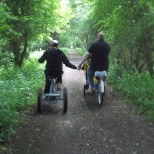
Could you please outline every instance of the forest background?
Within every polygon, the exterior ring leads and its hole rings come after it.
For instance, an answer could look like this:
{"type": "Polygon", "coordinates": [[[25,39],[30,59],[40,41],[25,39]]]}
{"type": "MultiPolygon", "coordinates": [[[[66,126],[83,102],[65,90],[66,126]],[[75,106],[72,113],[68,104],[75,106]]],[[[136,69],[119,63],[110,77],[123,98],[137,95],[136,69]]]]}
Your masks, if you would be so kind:
{"type": "Polygon", "coordinates": [[[106,41],[110,43],[112,49],[110,56],[110,66],[108,79],[108,83],[126,99],[132,104],[135,104],[138,108],[137,113],[142,113],[146,115],[149,120],[154,120],[154,1],[150,0],[56,0],[58,1],[52,0],[18,0],[14,1],[8,0],[2,0],[0,3],[0,89],[0,143],[3,143],[8,136],[13,133],[16,127],[23,122],[18,118],[23,114],[25,114],[29,107],[36,104],[36,92],[38,87],[44,85],[44,75],[41,67],[38,63],[37,60],[42,50],[46,50],[51,39],[58,39],[60,43],[60,46],[67,55],[70,48],[75,49],[82,56],[88,47],[96,38],[97,33],[103,30],[105,34],[106,41]]]}

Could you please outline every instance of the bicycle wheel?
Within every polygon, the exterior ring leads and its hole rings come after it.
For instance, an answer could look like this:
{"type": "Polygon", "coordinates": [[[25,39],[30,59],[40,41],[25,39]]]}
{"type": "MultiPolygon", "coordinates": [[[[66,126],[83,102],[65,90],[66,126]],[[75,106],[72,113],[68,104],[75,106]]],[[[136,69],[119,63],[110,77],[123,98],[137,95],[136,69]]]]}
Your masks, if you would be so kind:
{"type": "Polygon", "coordinates": [[[67,97],[67,88],[65,86],[63,89],[63,112],[66,113],[67,111],[67,106],[68,102],[67,97]]]}
{"type": "Polygon", "coordinates": [[[84,83],[83,90],[83,95],[87,94],[86,93],[86,90],[89,89],[89,84],[87,82],[85,85],[84,83]]]}
{"type": "Polygon", "coordinates": [[[105,84],[104,86],[104,95],[105,97],[106,89],[105,84]]]}
{"type": "Polygon", "coordinates": [[[99,81],[98,92],[98,102],[101,106],[103,104],[104,98],[104,92],[101,91],[101,86],[99,81]]]}
{"type": "Polygon", "coordinates": [[[37,106],[37,111],[39,114],[42,110],[42,88],[38,88],[38,93],[37,106]]]}
{"type": "Polygon", "coordinates": [[[98,95],[98,102],[101,106],[103,104],[104,96],[105,95],[101,92],[99,92],[98,95]]]}
{"type": "Polygon", "coordinates": [[[84,85],[83,90],[83,95],[85,95],[86,89],[86,85],[84,85]]]}

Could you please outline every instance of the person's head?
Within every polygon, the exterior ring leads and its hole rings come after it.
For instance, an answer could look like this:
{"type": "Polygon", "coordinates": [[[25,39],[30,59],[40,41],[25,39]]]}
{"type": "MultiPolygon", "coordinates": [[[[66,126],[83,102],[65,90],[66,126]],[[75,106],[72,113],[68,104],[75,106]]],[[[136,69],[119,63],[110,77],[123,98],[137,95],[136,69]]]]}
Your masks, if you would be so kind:
{"type": "Polygon", "coordinates": [[[99,40],[106,38],[104,36],[104,35],[103,31],[102,31],[98,33],[97,38],[99,40]]]}
{"type": "Polygon", "coordinates": [[[58,47],[58,40],[53,40],[50,42],[50,46],[53,47],[58,47]]]}

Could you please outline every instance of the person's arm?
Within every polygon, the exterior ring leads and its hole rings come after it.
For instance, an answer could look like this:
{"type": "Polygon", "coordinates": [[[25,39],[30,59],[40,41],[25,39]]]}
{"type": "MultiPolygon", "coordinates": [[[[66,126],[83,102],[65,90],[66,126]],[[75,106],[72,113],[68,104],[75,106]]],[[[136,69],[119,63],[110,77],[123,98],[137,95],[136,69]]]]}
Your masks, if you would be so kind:
{"type": "Polygon", "coordinates": [[[65,54],[63,54],[62,61],[66,66],[67,67],[74,69],[77,69],[77,67],[71,63],[69,61],[65,54]]]}
{"type": "Polygon", "coordinates": [[[91,53],[87,51],[83,56],[81,61],[78,66],[78,69],[81,69],[82,64],[91,56],[91,53]]]}
{"type": "Polygon", "coordinates": [[[39,63],[43,63],[46,59],[47,55],[46,57],[46,50],[43,54],[38,60],[39,63]]]}

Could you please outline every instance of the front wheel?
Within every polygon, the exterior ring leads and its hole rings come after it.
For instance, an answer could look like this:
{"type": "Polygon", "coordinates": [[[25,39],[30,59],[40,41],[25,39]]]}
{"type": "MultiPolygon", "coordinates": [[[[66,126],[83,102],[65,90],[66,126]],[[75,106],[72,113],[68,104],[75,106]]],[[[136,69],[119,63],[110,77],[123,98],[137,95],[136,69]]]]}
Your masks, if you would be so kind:
{"type": "Polygon", "coordinates": [[[38,88],[38,92],[37,105],[37,112],[40,113],[41,113],[42,109],[42,88],[38,88]]]}
{"type": "Polygon", "coordinates": [[[67,113],[67,106],[68,102],[67,97],[67,88],[65,86],[63,89],[63,112],[66,113],[67,113]]]}
{"type": "Polygon", "coordinates": [[[89,85],[90,84],[86,83],[83,88],[84,88],[83,91],[83,95],[87,94],[86,93],[86,90],[89,89],[89,85]]]}

